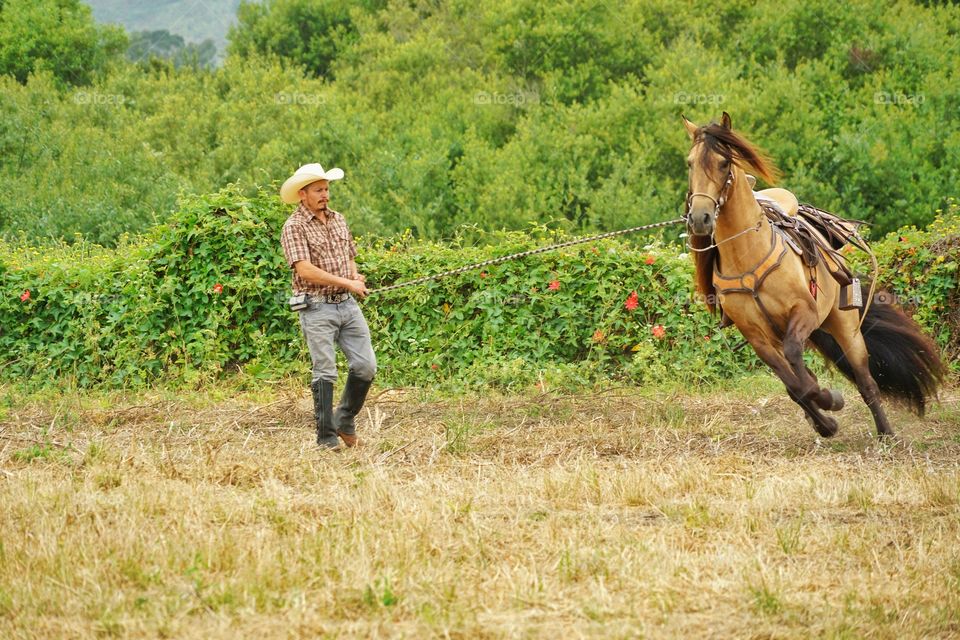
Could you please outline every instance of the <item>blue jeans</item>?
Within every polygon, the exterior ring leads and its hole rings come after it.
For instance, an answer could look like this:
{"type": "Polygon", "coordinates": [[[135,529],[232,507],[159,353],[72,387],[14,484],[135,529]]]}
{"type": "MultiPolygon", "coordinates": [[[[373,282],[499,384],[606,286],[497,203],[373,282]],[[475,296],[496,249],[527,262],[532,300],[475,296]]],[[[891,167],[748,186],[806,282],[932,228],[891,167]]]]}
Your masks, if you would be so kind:
{"type": "Polygon", "coordinates": [[[364,380],[372,380],[376,372],[376,359],[372,346],[369,328],[356,300],[351,297],[338,304],[322,303],[311,299],[308,308],[299,312],[301,326],[312,360],[312,382],[319,380],[335,382],[337,377],[335,345],[339,345],[347,360],[350,374],[364,380]]]}

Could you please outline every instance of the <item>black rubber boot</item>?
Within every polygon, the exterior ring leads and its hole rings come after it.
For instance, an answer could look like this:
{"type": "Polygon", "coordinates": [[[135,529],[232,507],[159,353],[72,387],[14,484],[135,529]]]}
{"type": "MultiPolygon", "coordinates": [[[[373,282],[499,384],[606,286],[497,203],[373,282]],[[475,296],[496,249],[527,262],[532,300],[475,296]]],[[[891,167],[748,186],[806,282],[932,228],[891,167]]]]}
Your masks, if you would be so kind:
{"type": "Polygon", "coordinates": [[[316,422],[317,444],[330,449],[339,449],[339,442],[333,420],[333,383],[322,380],[311,382],[311,390],[313,394],[315,420],[316,422]]]}
{"type": "Polygon", "coordinates": [[[359,441],[356,435],[355,424],[355,418],[361,409],[364,403],[373,380],[365,380],[352,375],[348,375],[339,406],[334,414],[334,424],[336,431],[349,447],[357,446],[359,441]]]}

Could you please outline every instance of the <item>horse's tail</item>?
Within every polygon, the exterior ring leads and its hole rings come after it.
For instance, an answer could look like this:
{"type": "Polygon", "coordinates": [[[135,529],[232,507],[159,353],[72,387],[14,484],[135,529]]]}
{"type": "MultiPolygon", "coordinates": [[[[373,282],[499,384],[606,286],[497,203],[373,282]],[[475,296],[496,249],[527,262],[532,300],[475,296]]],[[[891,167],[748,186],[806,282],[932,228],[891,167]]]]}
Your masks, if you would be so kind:
{"type": "MultiPolygon", "coordinates": [[[[869,356],[869,371],[883,394],[902,401],[920,416],[924,414],[927,398],[935,398],[947,371],[935,342],[924,334],[916,322],[902,311],[888,302],[893,296],[885,292],[878,292],[870,306],[861,328],[869,356]]],[[[825,358],[836,365],[839,371],[850,380],[854,380],[853,369],[835,339],[823,330],[815,330],[809,340],[825,358]]],[[[863,287],[863,300],[869,296],[869,285],[865,283],[863,287]]]]}

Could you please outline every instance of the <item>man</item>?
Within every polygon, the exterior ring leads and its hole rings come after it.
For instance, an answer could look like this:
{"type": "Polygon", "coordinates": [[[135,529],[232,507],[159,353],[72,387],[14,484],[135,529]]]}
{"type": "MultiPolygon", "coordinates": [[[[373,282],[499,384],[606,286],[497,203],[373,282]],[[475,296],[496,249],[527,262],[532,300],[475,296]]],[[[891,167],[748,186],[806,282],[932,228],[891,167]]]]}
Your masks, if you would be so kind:
{"type": "Polygon", "coordinates": [[[312,359],[312,392],[318,445],[332,449],[339,449],[338,435],[349,448],[360,444],[355,429],[355,417],[363,405],[376,371],[376,360],[367,323],[355,298],[363,299],[368,293],[364,276],[358,273],[355,261],[357,253],[355,243],[342,215],[328,208],[330,182],[343,178],[344,174],[338,167],[324,172],[321,164],[302,165],[280,188],[281,198],[286,204],[300,204],[283,226],[281,241],[286,259],[292,270],[293,295],[307,294],[307,307],[300,311],[300,322],[312,359]],[[349,370],[339,407],[333,412],[334,383],[337,377],[335,344],[339,345],[348,362],[349,370]]]}

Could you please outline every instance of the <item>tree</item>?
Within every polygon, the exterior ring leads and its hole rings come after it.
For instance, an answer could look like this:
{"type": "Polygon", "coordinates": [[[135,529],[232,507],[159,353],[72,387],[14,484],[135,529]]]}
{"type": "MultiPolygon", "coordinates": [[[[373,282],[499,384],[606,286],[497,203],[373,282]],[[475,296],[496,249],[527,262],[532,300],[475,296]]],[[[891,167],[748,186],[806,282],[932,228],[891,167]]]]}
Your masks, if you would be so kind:
{"type": "Polygon", "coordinates": [[[238,8],[238,24],[230,30],[228,52],[233,55],[245,56],[254,53],[276,55],[302,65],[311,73],[320,76],[331,76],[331,67],[339,52],[356,41],[357,31],[350,12],[357,9],[371,11],[386,3],[376,0],[268,0],[264,3],[245,1],[238,8]]]}
{"type": "Polygon", "coordinates": [[[61,82],[68,85],[89,85],[95,75],[102,73],[108,62],[119,57],[126,47],[127,39],[122,27],[95,25],[90,7],[77,0],[5,0],[0,6],[0,74],[12,75],[21,83],[25,83],[30,74],[39,70],[48,70],[61,82]]]}

